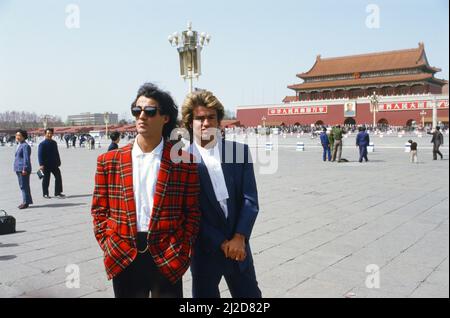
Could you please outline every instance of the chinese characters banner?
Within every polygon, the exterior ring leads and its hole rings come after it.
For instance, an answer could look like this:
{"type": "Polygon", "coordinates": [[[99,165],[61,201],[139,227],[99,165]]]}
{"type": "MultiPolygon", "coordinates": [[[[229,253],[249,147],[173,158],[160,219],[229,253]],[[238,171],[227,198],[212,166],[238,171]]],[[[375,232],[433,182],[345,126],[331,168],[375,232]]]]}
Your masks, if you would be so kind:
{"type": "Polygon", "coordinates": [[[318,114],[322,114],[327,113],[329,107],[325,106],[313,106],[305,107],[307,106],[303,107],[291,107],[269,108],[268,111],[268,115],[272,116],[281,115],[299,115],[318,114]]]}
{"type": "MultiPolygon", "coordinates": [[[[433,102],[431,101],[417,101],[415,102],[409,102],[389,103],[384,103],[379,105],[379,111],[399,111],[403,110],[407,111],[412,110],[433,109],[433,102]]],[[[438,101],[437,102],[437,108],[440,109],[448,109],[449,105],[448,100],[440,100],[438,101]]]]}

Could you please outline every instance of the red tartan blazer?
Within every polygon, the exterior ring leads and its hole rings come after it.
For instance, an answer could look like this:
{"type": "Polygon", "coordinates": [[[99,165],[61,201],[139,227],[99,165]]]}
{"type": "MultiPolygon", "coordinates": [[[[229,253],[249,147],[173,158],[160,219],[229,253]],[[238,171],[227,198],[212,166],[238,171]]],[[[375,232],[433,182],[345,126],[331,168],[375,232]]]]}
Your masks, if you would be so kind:
{"type": "MultiPolygon", "coordinates": [[[[198,234],[200,219],[200,213],[198,197],[200,189],[196,163],[173,163],[170,158],[171,142],[165,142],[159,172],[155,189],[154,202],[149,231],[149,250],[157,266],[164,276],[174,283],[178,281],[189,267],[194,242],[198,234]]],[[[104,253],[104,262],[108,278],[111,279],[120,273],[133,262],[137,255],[136,239],[137,235],[137,219],[133,188],[132,143],[122,148],[98,156],[94,191],[91,211],[93,218],[95,236],[104,253]]],[[[183,153],[183,156],[190,156],[183,153]]]]}

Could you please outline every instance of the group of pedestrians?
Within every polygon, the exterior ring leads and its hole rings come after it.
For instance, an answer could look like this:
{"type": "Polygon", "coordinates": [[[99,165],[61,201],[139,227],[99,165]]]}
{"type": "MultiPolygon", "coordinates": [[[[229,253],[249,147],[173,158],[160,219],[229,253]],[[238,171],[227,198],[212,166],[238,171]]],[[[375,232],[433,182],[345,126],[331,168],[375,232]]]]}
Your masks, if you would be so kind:
{"type": "Polygon", "coordinates": [[[326,127],[323,127],[323,131],[320,135],[320,141],[323,148],[323,161],[327,161],[335,162],[336,160],[340,163],[342,155],[343,137],[346,131],[339,125],[333,127],[329,133],[326,127]]]}
{"type": "MultiPolygon", "coordinates": [[[[338,124],[328,132],[327,128],[323,126],[323,130],[320,136],[320,141],[323,149],[323,153],[322,157],[323,161],[341,161],[342,149],[342,139],[345,132],[338,124]]],[[[368,148],[370,144],[370,137],[365,126],[360,126],[358,129],[358,133],[356,136],[356,145],[359,149],[359,162],[368,162],[368,148]]],[[[433,136],[431,142],[433,145],[433,160],[437,160],[438,154],[443,160],[443,155],[440,151],[440,146],[444,144],[444,137],[438,125],[433,132],[428,132],[426,133],[433,136]]],[[[411,159],[410,159],[412,163],[418,163],[418,143],[412,140],[407,140],[410,145],[411,159]]]]}
{"type": "MultiPolygon", "coordinates": [[[[50,200],[49,191],[49,187],[51,174],[53,174],[55,178],[55,189],[54,193],[55,197],[64,198],[62,180],[60,168],[61,162],[57,143],[53,139],[53,129],[49,128],[45,130],[45,139],[39,144],[38,151],[38,155],[39,169],[38,174],[42,179],[42,187],[43,197],[50,200]]],[[[30,185],[30,176],[32,172],[31,155],[31,147],[26,141],[28,138],[28,133],[24,130],[18,130],[15,135],[16,141],[18,145],[15,154],[14,164],[13,167],[18,179],[19,186],[22,194],[22,203],[17,207],[20,209],[27,209],[33,202],[30,185]]]]}

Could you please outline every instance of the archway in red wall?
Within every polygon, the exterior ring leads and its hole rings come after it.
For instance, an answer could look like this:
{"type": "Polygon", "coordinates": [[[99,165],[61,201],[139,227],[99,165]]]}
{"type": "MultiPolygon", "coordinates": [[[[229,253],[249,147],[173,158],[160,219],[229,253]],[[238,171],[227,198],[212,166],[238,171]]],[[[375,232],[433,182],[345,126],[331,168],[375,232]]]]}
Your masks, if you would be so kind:
{"type": "Polygon", "coordinates": [[[356,125],[356,122],[354,118],[346,118],[344,122],[344,125],[356,125]]]}
{"type": "Polygon", "coordinates": [[[315,125],[318,126],[323,126],[324,124],[325,123],[321,120],[319,120],[315,122],[315,125]]]}
{"type": "Polygon", "coordinates": [[[413,124],[414,121],[415,123],[414,119],[410,119],[406,122],[406,126],[409,127],[411,127],[413,124]]]}
{"type": "Polygon", "coordinates": [[[389,124],[388,120],[384,118],[383,118],[379,120],[378,119],[378,123],[379,125],[388,126],[389,124]]]}

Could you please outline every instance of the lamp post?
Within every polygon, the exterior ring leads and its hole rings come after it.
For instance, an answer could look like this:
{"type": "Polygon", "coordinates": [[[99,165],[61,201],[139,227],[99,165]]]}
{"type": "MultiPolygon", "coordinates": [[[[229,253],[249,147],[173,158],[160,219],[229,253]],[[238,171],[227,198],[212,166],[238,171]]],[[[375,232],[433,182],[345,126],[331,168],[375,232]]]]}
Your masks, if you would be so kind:
{"type": "Polygon", "coordinates": [[[189,80],[189,93],[193,92],[193,79],[194,77],[198,79],[201,74],[201,52],[202,48],[208,45],[211,39],[210,35],[204,32],[199,34],[197,31],[192,30],[192,23],[188,22],[188,29],[182,32],[181,36],[177,31],[168,37],[170,44],[174,47],[176,47],[179,53],[180,65],[180,75],[185,80],[189,80]]]}
{"type": "Polygon", "coordinates": [[[46,128],[47,130],[48,122],[48,117],[46,114],[43,118],[43,122],[44,132],[45,133],[46,128]]]}
{"type": "Polygon", "coordinates": [[[370,111],[372,112],[373,116],[373,128],[375,131],[376,127],[376,113],[378,112],[379,98],[376,93],[375,90],[372,95],[369,97],[370,103],[370,111]]]}
{"type": "Polygon", "coordinates": [[[266,118],[264,115],[261,119],[263,122],[263,127],[265,130],[266,124],[266,118]]]}
{"type": "Polygon", "coordinates": [[[422,110],[420,113],[420,114],[422,117],[422,127],[424,130],[425,126],[425,115],[427,114],[425,110],[422,110]]]}
{"type": "Polygon", "coordinates": [[[110,117],[109,119],[109,114],[110,113],[106,112],[104,114],[104,121],[106,128],[106,138],[108,138],[108,128],[109,121],[110,117]]]}
{"type": "Polygon", "coordinates": [[[437,103],[436,96],[433,96],[432,109],[432,129],[436,129],[438,123],[437,112],[437,103]]]}

